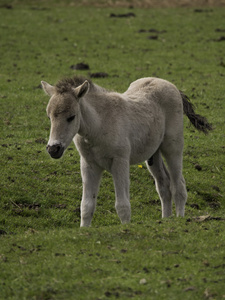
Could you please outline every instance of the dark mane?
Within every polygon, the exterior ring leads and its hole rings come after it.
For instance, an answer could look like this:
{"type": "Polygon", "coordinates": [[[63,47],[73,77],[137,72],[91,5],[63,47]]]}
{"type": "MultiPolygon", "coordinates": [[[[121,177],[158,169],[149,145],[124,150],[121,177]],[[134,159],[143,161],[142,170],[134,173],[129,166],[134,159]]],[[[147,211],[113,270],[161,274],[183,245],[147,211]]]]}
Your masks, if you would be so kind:
{"type": "Polygon", "coordinates": [[[58,82],[55,87],[56,87],[56,89],[57,93],[62,94],[70,91],[72,89],[70,88],[75,88],[82,84],[86,80],[87,80],[92,88],[93,84],[91,80],[81,76],[75,76],[71,78],[66,78],[62,79],[59,81],[58,82]]]}

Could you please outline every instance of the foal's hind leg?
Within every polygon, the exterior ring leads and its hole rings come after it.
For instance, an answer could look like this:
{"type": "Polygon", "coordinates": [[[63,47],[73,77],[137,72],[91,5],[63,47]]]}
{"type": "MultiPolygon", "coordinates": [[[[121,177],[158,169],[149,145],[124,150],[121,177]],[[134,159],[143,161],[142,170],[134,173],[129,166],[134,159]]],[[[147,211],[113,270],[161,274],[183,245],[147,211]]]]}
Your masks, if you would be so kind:
{"type": "Polygon", "coordinates": [[[156,189],[160,197],[162,208],[162,217],[167,217],[171,216],[172,212],[172,201],[170,189],[170,179],[169,174],[166,168],[162,159],[160,151],[158,150],[153,156],[151,160],[146,161],[146,164],[150,172],[154,178],[155,179],[156,189]]]}
{"type": "Polygon", "coordinates": [[[83,227],[87,227],[91,225],[92,218],[95,210],[100,181],[102,173],[102,169],[101,169],[97,166],[95,164],[89,165],[81,156],[81,172],[83,184],[83,192],[81,204],[81,222],[80,226],[83,227]]]}
{"type": "Polygon", "coordinates": [[[187,195],[186,186],[184,178],[182,174],[183,156],[183,142],[182,138],[176,141],[174,140],[173,142],[169,141],[168,143],[165,141],[162,146],[162,151],[167,163],[170,176],[170,184],[171,182],[170,188],[172,195],[172,199],[174,200],[176,208],[176,215],[179,216],[184,216],[185,210],[185,204],[187,200],[187,195]]]}

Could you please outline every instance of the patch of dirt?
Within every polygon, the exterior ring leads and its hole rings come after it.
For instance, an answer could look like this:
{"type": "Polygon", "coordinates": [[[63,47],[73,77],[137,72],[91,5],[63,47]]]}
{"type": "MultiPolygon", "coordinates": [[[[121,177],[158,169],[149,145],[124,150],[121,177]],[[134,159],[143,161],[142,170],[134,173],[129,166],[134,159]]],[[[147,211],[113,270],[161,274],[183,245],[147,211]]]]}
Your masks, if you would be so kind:
{"type": "Polygon", "coordinates": [[[158,36],[156,35],[152,35],[148,37],[148,39],[155,40],[159,39],[158,38],[158,36]]]}
{"type": "Polygon", "coordinates": [[[0,8],[12,9],[14,7],[12,5],[8,4],[4,4],[0,6],[0,8]]]}
{"type": "Polygon", "coordinates": [[[199,210],[200,208],[200,207],[197,203],[193,203],[189,205],[191,206],[189,207],[199,210]]]}
{"type": "Polygon", "coordinates": [[[215,42],[220,42],[225,41],[225,36],[222,36],[217,39],[214,39],[215,42]]]}
{"type": "Polygon", "coordinates": [[[166,30],[162,30],[160,31],[156,29],[152,29],[154,28],[148,30],[144,29],[141,29],[137,32],[140,33],[144,33],[148,32],[157,34],[166,33],[167,31],[166,30]]]}
{"type": "Polygon", "coordinates": [[[214,32],[225,32],[225,29],[218,28],[214,30],[216,31],[214,32]]]}
{"type": "Polygon", "coordinates": [[[22,211],[27,208],[30,210],[36,210],[34,211],[39,212],[41,208],[41,205],[40,204],[36,204],[20,203],[15,203],[15,202],[11,200],[11,204],[12,203],[14,207],[12,208],[12,212],[16,213],[14,214],[19,214],[19,215],[24,212],[22,211]]]}
{"type": "Polygon", "coordinates": [[[47,144],[47,140],[46,140],[43,138],[37,138],[36,140],[35,138],[35,143],[42,144],[47,144]]]}
{"type": "Polygon", "coordinates": [[[1,229],[0,230],[0,235],[6,235],[7,233],[7,232],[1,229]]]}
{"type": "Polygon", "coordinates": [[[92,78],[105,78],[109,76],[108,73],[102,72],[98,72],[94,73],[90,73],[89,76],[92,78]]]}
{"type": "Polygon", "coordinates": [[[73,70],[90,70],[90,68],[88,64],[84,63],[79,63],[75,65],[72,65],[69,67],[73,70]]]}
{"type": "Polygon", "coordinates": [[[117,18],[124,18],[135,17],[137,16],[133,13],[120,14],[116,14],[112,13],[111,12],[110,17],[117,18]]]}

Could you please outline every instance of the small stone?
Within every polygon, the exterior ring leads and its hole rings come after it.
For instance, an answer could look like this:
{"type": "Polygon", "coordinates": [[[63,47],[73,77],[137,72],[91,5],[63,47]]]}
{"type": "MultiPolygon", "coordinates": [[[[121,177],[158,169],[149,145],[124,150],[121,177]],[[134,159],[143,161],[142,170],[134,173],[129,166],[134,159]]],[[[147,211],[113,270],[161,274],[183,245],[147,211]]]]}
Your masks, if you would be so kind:
{"type": "Polygon", "coordinates": [[[142,278],[139,283],[142,285],[145,285],[147,282],[145,278],[142,278]]]}

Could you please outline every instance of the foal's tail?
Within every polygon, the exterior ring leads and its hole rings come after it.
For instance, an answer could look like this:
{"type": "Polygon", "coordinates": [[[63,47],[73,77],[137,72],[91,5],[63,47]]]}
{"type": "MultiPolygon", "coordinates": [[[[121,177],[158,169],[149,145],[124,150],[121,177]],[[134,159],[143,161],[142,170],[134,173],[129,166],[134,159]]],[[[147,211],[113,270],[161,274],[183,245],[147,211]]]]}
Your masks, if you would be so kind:
{"type": "Polygon", "coordinates": [[[195,113],[194,109],[194,105],[190,102],[190,100],[184,93],[180,91],[181,96],[183,101],[183,109],[184,113],[189,119],[192,124],[196,129],[205,133],[206,134],[208,134],[208,131],[212,130],[212,125],[209,123],[208,122],[206,118],[200,115],[195,113]]]}

